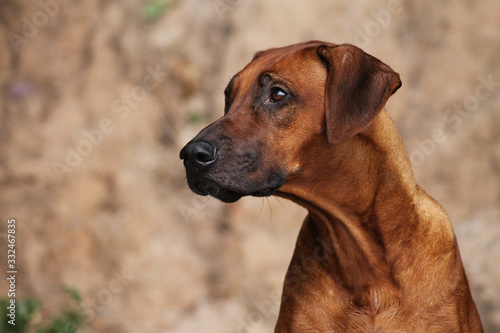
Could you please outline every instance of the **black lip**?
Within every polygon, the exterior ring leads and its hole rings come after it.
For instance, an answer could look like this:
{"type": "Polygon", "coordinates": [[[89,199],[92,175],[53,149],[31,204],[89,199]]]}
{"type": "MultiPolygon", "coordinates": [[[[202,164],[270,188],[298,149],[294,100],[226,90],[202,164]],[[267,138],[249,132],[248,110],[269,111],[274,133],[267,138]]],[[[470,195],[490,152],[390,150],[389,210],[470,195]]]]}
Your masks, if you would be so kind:
{"type": "Polygon", "coordinates": [[[245,196],[264,197],[273,195],[282,185],[284,181],[279,181],[279,184],[277,185],[260,190],[252,192],[246,193],[238,190],[234,190],[220,185],[212,181],[205,179],[199,179],[194,182],[188,182],[189,186],[196,194],[204,196],[209,195],[222,201],[227,203],[231,203],[236,201],[245,196]]]}
{"type": "Polygon", "coordinates": [[[192,191],[197,194],[203,196],[209,195],[224,202],[229,203],[235,202],[245,195],[244,194],[231,190],[224,188],[220,186],[215,182],[204,179],[199,179],[191,183],[188,179],[188,184],[192,191]]]}
{"type": "Polygon", "coordinates": [[[284,183],[280,183],[279,185],[269,188],[252,193],[251,195],[255,197],[264,197],[273,195],[283,184],[284,183]]]}
{"type": "Polygon", "coordinates": [[[213,196],[216,198],[226,203],[232,203],[238,201],[241,197],[245,196],[241,194],[230,190],[226,190],[222,189],[217,196],[213,196]]]}

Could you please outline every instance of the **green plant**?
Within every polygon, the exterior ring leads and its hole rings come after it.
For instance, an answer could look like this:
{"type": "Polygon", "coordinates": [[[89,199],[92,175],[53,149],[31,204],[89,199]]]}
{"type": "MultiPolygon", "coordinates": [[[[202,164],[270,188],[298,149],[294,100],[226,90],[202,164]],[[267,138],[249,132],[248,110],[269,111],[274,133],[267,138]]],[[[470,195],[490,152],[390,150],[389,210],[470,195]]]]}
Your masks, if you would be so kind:
{"type": "Polygon", "coordinates": [[[9,323],[12,319],[8,317],[10,303],[10,299],[4,298],[0,300],[0,314],[2,319],[0,323],[0,332],[11,333],[22,333],[27,332],[33,319],[39,316],[39,309],[41,304],[37,299],[29,298],[23,301],[16,301],[15,306],[16,306],[15,313],[15,326],[9,323]]]}
{"type": "Polygon", "coordinates": [[[83,311],[81,303],[82,299],[80,294],[77,289],[65,286],[62,289],[68,298],[65,301],[64,308],[58,315],[51,319],[47,325],[38,324],[42,321],[41,310],[42,303],[38,300],[33,298],[28,298],[24,300],[16,300],[15,319],[15,325],[9,324],[7,315],[10,311],[6,308],[10,305],[10,299],[4,298],[0,300],[0,315],[7,320],[0,321],[0,332],[11,333],[25,333],[29,332],[46,333],[76,333],[85,323],[86,317],[83,311]]]}
{"type": "Polygon", "coordinates": [[[146,2],[146,3],[143,7],[143,16],[145,20],[149,21],[153,21],[159,18],[167,9],[169,4],[167,1],[155,0],[151,0],[146,2]]]}

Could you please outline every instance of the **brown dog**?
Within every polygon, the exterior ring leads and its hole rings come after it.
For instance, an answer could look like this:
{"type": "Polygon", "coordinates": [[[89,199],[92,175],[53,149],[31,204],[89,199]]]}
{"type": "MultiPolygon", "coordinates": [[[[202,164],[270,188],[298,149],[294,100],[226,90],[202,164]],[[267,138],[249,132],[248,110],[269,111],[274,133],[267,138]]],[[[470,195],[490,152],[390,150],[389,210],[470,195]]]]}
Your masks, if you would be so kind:
{"type": "Polygon", "coordinates": [[[291,200],[305,207],[309,212],[299,234],[295,251],[285,279],[281,306],[276,332],[482,332],[482,325],[468,285],[452,226],[442,207],[416,184],[408,156],[395,126],[384,108],[386,101],[402,85],[399,76],[388,66],[354,46],[312,41],[257,53],[251,63],[233,77],[225,91],[225,115],[204,129],[182,149],[180,156],[184,161],[189,186],[196,194],[213,196],[225,202],[233,202],[246,195],[261,196],[277,195],[291,200]]]}

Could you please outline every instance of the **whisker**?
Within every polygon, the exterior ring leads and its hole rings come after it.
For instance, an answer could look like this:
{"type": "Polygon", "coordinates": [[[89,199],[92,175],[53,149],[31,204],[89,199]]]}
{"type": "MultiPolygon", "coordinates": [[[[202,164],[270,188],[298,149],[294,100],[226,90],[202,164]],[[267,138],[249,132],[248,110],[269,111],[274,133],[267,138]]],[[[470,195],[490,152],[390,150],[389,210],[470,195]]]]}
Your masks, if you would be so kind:
{"type": "Polygon", "coordinates": [[[273,196],[279,203],[284,212],[285,217],[287,217],[287,212],[282,202],[279,197],[273,196]]]}
{"type": "Polygon", "coordinates": [[[266,201],[267,200],[270,213],[270,222],[274,221],[273,220],[273,214],[272,209],[269,198],[270,197],[266,197],[266,201]]]}

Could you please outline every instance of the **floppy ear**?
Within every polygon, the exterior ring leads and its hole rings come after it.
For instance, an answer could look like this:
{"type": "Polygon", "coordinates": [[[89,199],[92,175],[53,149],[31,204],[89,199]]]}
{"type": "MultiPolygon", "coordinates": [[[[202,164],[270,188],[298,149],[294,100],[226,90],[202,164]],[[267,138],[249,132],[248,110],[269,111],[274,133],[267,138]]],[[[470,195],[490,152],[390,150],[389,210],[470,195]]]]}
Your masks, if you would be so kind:
{"type": "Polygon", "coordinates": [[[345,142],[368,126],[383,108],[388,99],[402,84],[399,75],[388,66],[376,58],[367,54],[360,49],[352,45],[343,44],[332,46],[322,45],[318,47],[317,52],[319,57],[327,67],[327,75],[325,91],[325,107],[327,135],[329,142],[336,144],[345,142]]]}

